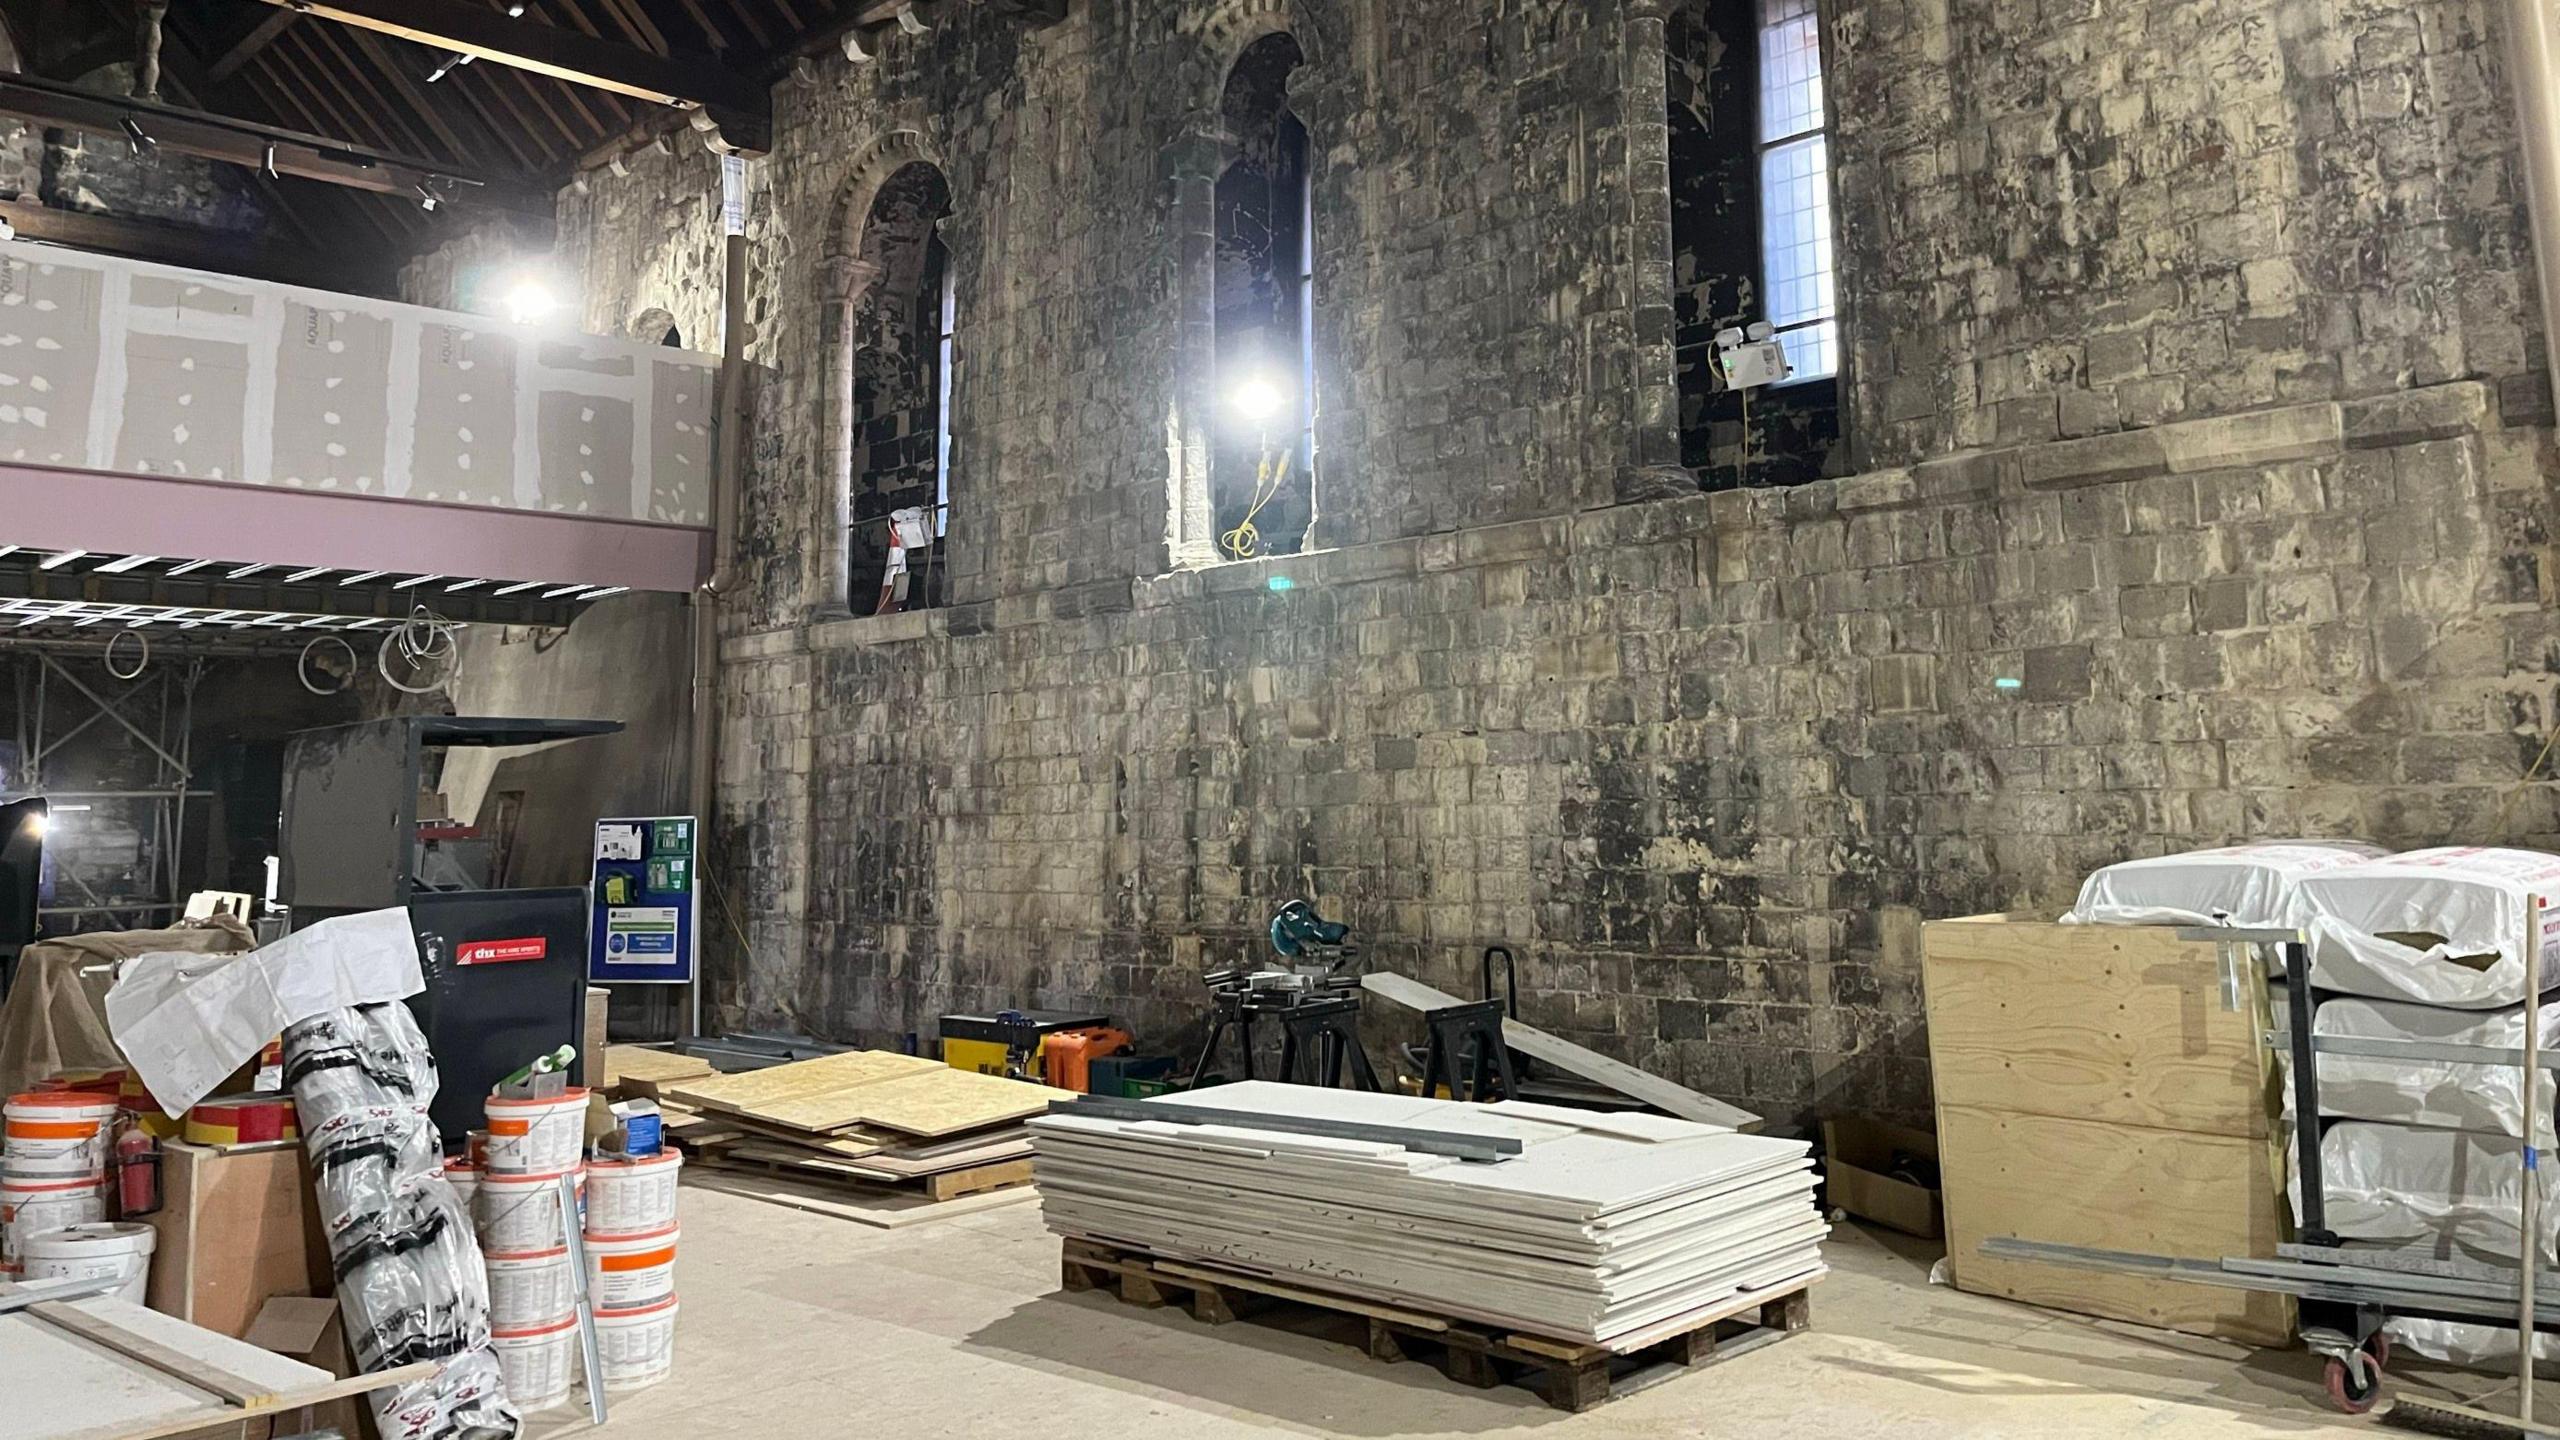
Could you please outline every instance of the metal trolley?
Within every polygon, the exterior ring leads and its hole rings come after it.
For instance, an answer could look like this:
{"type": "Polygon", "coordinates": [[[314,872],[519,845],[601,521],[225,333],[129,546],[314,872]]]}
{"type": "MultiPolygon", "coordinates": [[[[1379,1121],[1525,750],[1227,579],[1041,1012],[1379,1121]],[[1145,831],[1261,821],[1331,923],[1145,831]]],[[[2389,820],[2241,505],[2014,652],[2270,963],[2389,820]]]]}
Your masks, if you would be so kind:
{"type": "MultiPolygon", "coordinates": [[[[2277,1258],[2187,1259],[2000,1237],[1982,1243],[1985,1255],[2292,1296],[2298,1301],[2301,1337],[2308,1348],[2326,1358],[2325,1378],[2330,1397],[2348,1413],[2364,1413],[2378,1401],[2391,1348],[2383,1324],[2393,1316],[2516,1326],[2528,1315],[2536,1332],[2560,1333],[2560,1305],[2537,1298],[2535,1285],[2553,1272],[2344,1248],[2329,1222],[2321,1140],[2330,1120],[2322,1115],[2316,1054],[2560,1071],[2560,1059],[2541,1053],[2537,1006],[2528,1006],[2524,1048],[2315,1034],[2316,1009],[2330,996],[2311,985],[2307,938],[2299,931],[2200,927],[2180,929],[2179,938],[2221,945],[2223,1004],[2238,1009],[2259,957],[2273,951],[2288,1002],[2285,1033],[2266,1037],[2287,1049],[2295,1114],[2293,1162],[2298,1189],[2297,1239],[2277,1247],[2277,1258]]],[[[2519,1414],[2509,1417],[2438,1406],[2524,1426],[2524,1433],[2560,1436],[2532,1422],[2531,1345],[2519,1346],[2519,1414]]],[[[2538,1235],[2538,1189],[2523,1184],[2519,1235],[2538,1235]]],[[[2535,1086],[2522,1086],[2524,1129],[2528,1136],[2540,1130],[2535,1086]]],[[[2538,948],[2526,947],[2526,993],[2541,995],[2538,948]]],[[[2530,905],[2528,934],[2539,935],[2541,903],[2530,905]]],[[[2529,1178],[2537,1170],[2538,1153],[2528,1145],[2523,1161],[2529,1178]]]]}

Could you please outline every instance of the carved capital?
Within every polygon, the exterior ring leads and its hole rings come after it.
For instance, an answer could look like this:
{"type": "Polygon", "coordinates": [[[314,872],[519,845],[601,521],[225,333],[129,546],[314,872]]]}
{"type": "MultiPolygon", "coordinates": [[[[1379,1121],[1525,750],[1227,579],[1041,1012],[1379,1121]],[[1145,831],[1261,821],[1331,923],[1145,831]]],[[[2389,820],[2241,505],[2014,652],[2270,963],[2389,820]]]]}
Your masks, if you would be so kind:
{"type": "Polygon", "coordinates": [[[819,263],[819,285],[821,300],[832,305],[851,305],[860,303],[880,281],[884,272],[880,265],[851,256],[831,256],[819,263]]]}
{"type": "Polygon", "coordinates": [[[1224,169],[1227,138],[1215,128],[1196,127],[1187,130],[1161,148],[1160,159],[1164,174],[1173,179],[1213,179],[1224,169]]]}
{"type": "Polygon", "coordinates": [[[1630,23],[1643,22],[1666,23],[1677,0],[1627,0],[1626,16],[1630,23]]]}

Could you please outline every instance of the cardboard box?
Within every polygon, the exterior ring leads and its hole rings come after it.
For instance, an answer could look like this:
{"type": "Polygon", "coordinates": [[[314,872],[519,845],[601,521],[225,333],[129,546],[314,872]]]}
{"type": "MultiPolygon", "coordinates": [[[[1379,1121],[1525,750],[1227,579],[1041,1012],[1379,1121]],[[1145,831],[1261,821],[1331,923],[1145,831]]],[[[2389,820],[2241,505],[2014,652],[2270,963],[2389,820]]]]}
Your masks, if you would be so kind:
{"type": "MultiPolygon", "coordinates": [[[[322,1369],[341,1379],[355,1374],[355,1368],[334,1297],[277,1296],[265,1302],[243,1339],[254,1345],[322,1369]]],[[[286,1413],[280,1434],[298,1435],[313,1431],[334,1429],[350,1440],[361,1440],[372,1432],[370,1408],[361,1397],[346,1397],[286,1413]]]]}
{"type": "Polygon", "coordinates": [[[1855,1117],[1841,1117],[1823,1121],[1825,1156],[1823,1167],[1829,1204],[1850,1215],[1924,1238],[1941,1238],[1944,1229],[1941,1191],[1892,1175],[1896,1151],[1927,1159],[1933,1168],[1938,1157],[1937,1138],[1929,1132],[1855,1117]]]}
{"type": "Polygon", "coordinates": [[[162,1208],[144,1219],[158,1232],[146,1295],[149,1307],[234,1338],[244,1337],[267,1301],[276,1296],[305,1297],[329,1292],[335,1283],[328,1248],[319,1226],[306,1161],[299,1143],[252,1150],[223,1151],[171,1139],[162,1144],[162,1208]]]}

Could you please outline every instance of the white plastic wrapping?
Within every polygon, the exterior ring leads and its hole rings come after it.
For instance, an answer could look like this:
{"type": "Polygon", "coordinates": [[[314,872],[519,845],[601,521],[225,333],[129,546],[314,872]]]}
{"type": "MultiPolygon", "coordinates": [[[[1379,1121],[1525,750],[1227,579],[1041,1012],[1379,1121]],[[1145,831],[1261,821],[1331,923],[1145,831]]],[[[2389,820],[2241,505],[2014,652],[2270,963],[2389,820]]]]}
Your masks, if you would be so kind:
{"type": "Polygon", "coordinates": [[[340,1010],[299,1021],[284,1031],[286,1082],[293,1091],[322,1221],[330,1246],[342,1319],[357,1368],[369,1374],[424,1359],[443,1363],[437,1377],[368,1394],[383,1440],[513,1440],[520,1428],[491,1345],[484,1263],[466,1209],[444,1176],[437,1132],[427,1113],[438,1084],[432,1053],[405,1006],[395,1002],[340,1010]]]}
{"type": "MultiPolygon", "coordinates": [[[[2376,998],[2468,1009],[2522,1004],[2524,933],[2529,895],[2560,901],[2560,857],[2537,851],[2473,847],[2446,847],[2401,854],[2305,876],[2296,885],[2296,924],[2311,932],[2314,982],[2326,988],[2376,998]]],[[[2560,904],[2546,905],[2542,925],[2546,992],[2560,985],[2554,938],[2560,935],[2560,904]]]]}
{"type": "Polygon", "coordinates": [[[2383,848],[2357,841],[2296,840],[2263,842],[2131,860],[2101,868],[2088,877],[2064,922],[2127,925],[2228,925],[2243,928],[2277,928],[2292,925],[2293,889],[2302,878],[2384,856],[2383,848]]]}
{"type": "MultiPolygon", "coordinates": [[[[2520,1071],[2513,1066],[2323,1054],[2319,1057],[2320,1105],[2325,1116],[2519,1136],[2522,1120],[2520,1071]]],[[[2319,1005],[2314,1029],[2318,1035],[2519,1048],[2523,1039],[2522,1007],[2490,1011],[2454,1010],[2408,1003],[2340,997],[2319,1005]]],[[[2539,1075],[2537,1108],[2544,1147],[2553,1146],[2555,1087],[2551,1071],[2539,1075]]],[[[2545,1039],[2560,1044],[2560,1001],[2547,1001],[2542,1008],[2545,1039]]],[[[2289,1049],[2276,1051],[2285,1071],[2282,1098],[2288,1120],[2293,1112],[2289,1049]]],[[[2282,998],[2275,1001],[2277,1034],[2288,1034],[2282,998]]]]}
{"type": "MultiPolygon", "coordinates": [[[[2516,1261],[2523,1161],[2521,1144],[2512,1137],[2357,1121],[2341,1121],[2330,1125],[2322,1144],[2325,1214],[2329,1227],[2343,1238],[2402,1246],[2451,1242],[2484,1256],[2516,1261]]],[[[2560,1201],[2546,1171],[2538,1172],[2542,1263],[2551,1264],[2555,1232],[2560,1232],[2560,1201]]],[[[2287,1189],[2298,1218],[2300,1211],[2300,1177],[2290,1175],[2287,1189]]]]}

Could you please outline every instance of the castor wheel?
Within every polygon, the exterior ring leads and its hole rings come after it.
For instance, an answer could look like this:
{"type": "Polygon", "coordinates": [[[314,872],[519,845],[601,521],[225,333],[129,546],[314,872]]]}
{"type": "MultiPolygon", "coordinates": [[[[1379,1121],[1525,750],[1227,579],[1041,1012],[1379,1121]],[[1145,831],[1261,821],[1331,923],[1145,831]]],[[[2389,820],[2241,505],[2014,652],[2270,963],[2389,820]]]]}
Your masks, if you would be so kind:
{"type": "Polygon", "coordinates": [[[2345,1414],[2364,1414],[2372,1408],[2381,1396],[2383,1375],[2381,1355],[2387,1355],[2388,1341],[2348,1357],[2330,1357],[2325,1368],[2325,1384],[2331,1398],[2345,1414]]]}

